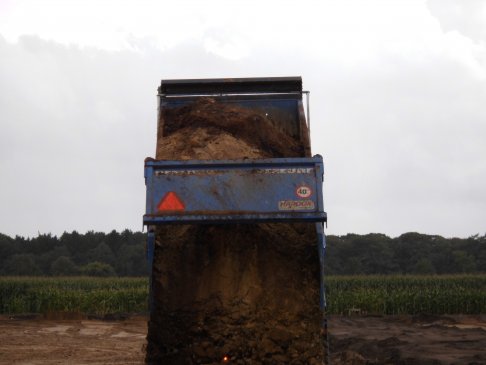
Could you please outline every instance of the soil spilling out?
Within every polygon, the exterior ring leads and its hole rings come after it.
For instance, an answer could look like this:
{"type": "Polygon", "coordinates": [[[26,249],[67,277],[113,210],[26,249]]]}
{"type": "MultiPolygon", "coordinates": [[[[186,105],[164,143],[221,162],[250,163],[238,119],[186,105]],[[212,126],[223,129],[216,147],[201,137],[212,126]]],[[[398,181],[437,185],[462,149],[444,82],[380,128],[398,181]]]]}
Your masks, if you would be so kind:
{"type": "MultiPolygon", "coordinates": [[[[157,226],[153,278],[154,309],[149,321],[146,362],[150,364],[218,364],[222,363],[295,364],[322,364],[323,352],[322,337],[320,331],[319,292],[319,269],[316,233],[314,223],[195,225],[157,226]]],[[[304,157],[305,146],[276,127],[275,121],[269,120],[264,113],[234,105],[228,105],[205,97],[194,103],[165,111],[160,120],[156,159],[225,159],[287,157],[304,157]]]]}

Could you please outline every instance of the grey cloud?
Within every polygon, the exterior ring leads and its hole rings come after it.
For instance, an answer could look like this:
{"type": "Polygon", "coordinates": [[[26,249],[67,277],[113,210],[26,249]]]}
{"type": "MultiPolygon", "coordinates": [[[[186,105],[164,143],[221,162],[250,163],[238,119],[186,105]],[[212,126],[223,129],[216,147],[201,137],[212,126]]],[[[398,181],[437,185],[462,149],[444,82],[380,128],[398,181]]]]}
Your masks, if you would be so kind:
{"type": "Polygon", "coordinates": [[[161,78],[191,78],[302,75],[306,89],[311,90],[311,106],[313,150],[326,158],[325,200],[330,219],[329,232],[333,234],[379,232],[394,235],[413,230],[433,234],[466,236],[484,232],[486,171],[484,162],[486,133],[484,103],[486,92],[484,81],[456,59],[437,53],[397,54],[383,47],[373,60],[361,63],[344,62],[349,55],[328,55],[291,44],[272,48],[264,42],[248,56],[238,61],[230,61],[206,51],[201,41],[187,42],[162,51],[153,46],[153,40],[130,38],[132,50],[114,52],[63,45],[30,36],[19,39],[19,43],[9,43],[0,38],[0,173],[2,177],[0,195],[0,232],[11,234],[61,233],[65,230],[84,230],[140,229],[144,205],[143,159],[154,153],[156,124],[156,89],[161,78]]]}

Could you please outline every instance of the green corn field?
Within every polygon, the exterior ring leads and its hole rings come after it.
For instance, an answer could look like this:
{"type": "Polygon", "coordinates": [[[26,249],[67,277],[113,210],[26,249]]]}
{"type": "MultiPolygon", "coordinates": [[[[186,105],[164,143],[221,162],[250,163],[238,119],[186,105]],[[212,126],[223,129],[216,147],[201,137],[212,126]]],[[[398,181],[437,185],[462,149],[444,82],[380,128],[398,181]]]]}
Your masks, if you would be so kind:
{"type": "Polygon", "coordinates": [[[65,277],[61,278],[47,277],[0,277],[0,314],[37,313],[68,312],[101,315],[116,313],[134,313],[147,312],[148,292],[148,280],[144,278],[105,278],[83,277],[65,277]]]}
{"type": "MultiPolygon", "coordinates": [[[[331,276],[325,278],[326,286],[327,312],[331,314],[379,314],[394,315],[426,313],[431,314],[486,314],[486,274],[474,275],[432,276],[331,276]]],[[[148,278],[114,278],[68,277],[61,278],[47,277],[0,277],[0,314],[67,312],[100,315],[119,313],[143,313],[148,311],[148,278]]]]}
{"type": "Polygon", "coordinates": [[[486,313],[486,275],[408,276],[336,276],[326,278],[327,304],[329,314],[348,314],[352,313],[369,314],[380,314],[393,315],[426,313],[431,314],[479,314],[486,313]]]}

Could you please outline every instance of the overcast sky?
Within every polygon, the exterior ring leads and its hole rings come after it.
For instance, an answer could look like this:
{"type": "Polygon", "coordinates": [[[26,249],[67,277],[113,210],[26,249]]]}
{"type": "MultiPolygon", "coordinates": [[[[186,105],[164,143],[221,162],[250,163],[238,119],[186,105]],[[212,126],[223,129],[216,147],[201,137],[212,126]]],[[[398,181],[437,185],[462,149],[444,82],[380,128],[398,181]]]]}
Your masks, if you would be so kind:
{"type": "Polygon", "coordinates": [[[486,0],[324,1],[104,1],[0,0],[0,232],[11,235],[35,236],[39,233],[60,234],[64,231],[141,230],[144,201],[143,159],[154,155],[156,126],[156,89],[163,78],[303,76],[304,88],[311,91],[311,127],[313,152],[325,156],[325,204],[329,217],[328,234],[379,232],[394,236],[410,231],[461,237],[486,233],[486,0]]]}

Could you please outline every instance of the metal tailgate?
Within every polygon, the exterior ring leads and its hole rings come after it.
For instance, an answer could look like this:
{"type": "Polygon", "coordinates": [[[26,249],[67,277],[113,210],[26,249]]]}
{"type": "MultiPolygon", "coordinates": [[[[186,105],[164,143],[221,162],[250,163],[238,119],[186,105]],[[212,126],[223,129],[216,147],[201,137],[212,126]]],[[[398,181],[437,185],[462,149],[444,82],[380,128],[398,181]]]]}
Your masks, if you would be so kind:
{"type": "Polygon", "coordinates": [[[146,201],[146,213],[143,219],[145,225],[151,225],[177,223],[214,223],[280,221],[295,221],[324,222],[327,216],[324,211],[322,190],[323,174],[323,164],[322,157],[318,155],[311,158],[284,158],[251,160],[165,161],[148,159],[145,163],[145,177],[147,190],[146,201]]]}

